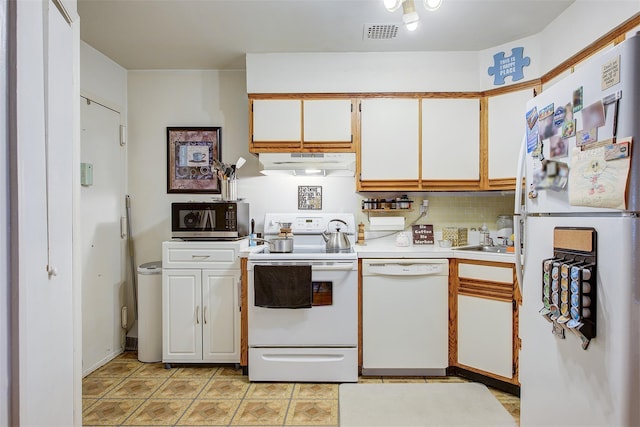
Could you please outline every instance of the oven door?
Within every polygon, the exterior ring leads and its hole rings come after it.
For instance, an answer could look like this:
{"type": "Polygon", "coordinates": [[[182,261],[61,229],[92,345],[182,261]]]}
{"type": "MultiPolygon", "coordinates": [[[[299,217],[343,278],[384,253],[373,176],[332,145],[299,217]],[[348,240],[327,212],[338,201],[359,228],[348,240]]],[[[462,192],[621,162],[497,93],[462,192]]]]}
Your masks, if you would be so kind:
{"type": "Polygon", "coordinates": [[[357,312],[357,260],[325,261],[268,261],[249,261],[248,266],[248,343],[250,347],[357,347],[357,327],[358,323],[357,312]],[[298,265],[311,265],[314,300],[311,308],[268,308],[255,306],[254,277],[253,268],[257,265],[281,266],[298,265]]]}

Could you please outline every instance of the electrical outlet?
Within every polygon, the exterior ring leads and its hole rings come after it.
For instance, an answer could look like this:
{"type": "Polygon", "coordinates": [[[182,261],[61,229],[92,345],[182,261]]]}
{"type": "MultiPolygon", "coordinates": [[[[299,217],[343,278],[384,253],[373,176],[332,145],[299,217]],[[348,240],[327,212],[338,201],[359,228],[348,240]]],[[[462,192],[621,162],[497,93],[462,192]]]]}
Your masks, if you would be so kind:
{"type": "Polygon", "coordinates": [[[420,204],[420,213],[425,215],[426,216],[428,209],[428,207],[429,201],[425,199],[422,202],[421,206],[420,204]]]}

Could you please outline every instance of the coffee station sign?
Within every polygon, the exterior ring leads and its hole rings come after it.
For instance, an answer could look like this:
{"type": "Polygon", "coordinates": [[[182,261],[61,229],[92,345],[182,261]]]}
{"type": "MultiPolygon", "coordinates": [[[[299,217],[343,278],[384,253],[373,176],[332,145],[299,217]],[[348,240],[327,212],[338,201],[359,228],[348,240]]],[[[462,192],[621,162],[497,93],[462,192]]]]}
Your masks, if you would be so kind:
{"type": "Polygon", "coordinates": [[[424,225],[421,224],[412,226],[413,244],[419,245],[420,244],[434,244],[434,240],[433,225],[424,225]]]}

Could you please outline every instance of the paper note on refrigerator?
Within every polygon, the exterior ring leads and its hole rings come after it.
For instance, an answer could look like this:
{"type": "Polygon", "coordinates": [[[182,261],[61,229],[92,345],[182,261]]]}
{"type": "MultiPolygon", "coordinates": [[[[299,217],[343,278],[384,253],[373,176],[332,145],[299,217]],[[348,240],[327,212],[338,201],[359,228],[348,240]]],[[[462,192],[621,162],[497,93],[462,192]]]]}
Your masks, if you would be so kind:
{"type": "Polygon", "coordinates": [[[605,156],[605,146],[583,151],[577,147],[572,152],[572,165],[569,175],[569,196],[570,204],[576,206],[588,206],[602,208],[609,208],[622,210],[626,209],[626,202],[625,193],[630,163],[630,157],[606,161],[605,156]]]}

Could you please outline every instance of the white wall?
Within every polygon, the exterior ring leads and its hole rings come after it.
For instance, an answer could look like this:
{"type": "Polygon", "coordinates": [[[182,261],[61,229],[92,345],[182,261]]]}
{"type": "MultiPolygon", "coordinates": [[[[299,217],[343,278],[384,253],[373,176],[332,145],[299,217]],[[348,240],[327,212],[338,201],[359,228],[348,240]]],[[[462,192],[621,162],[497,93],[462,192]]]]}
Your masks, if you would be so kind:
{"type": "Polygon", "coordinates": [[[477,70],[477,52],[371,52],[367,53],[288,53],[246,54],[247,84],[247,93],[304,93],[379,92],[478,91],[480,86],[477,70]]]}
{"type": "Polygon", "coordinates": [[[125,69],[89,45],[84,42],[80,42],[80,48],[81,72],[80,77],[81,90],[84,95],[99,102],[104,103],[108,106],[120,112],[126,123],[127,87],[127,73],[125,69]]]}
{"type": "MultiPolygon", "coordinates": [[[[116,63],[83,41],[80,45],[81,77],[81,92],[84,97],[120,113],[120,125],[126,125],[127,71],[116,63]]],[[[123,349],[123,345],[119,337],[123,334],[120,325],[120,304],[133,308],[134,304],[131,270],[126,262],[127,249],[126,240],[121,241],[120,266],[122,273],[121,282],[126,284],[122,290],[117,291],[116,307],[100,307],[82,306],[83,316],[91,316],[105,328],[112,324],[109,337],[87,333],[87,328],[82,338],[89,341],[83,343],[83,349],[95,349],[93,357],[84,354],[83,365],[83,375],[98,368],[123,349]],[[92,311],[103,317],[93,317],[92,311]],[[124,297],[124,302],[120,302],[120,296],[124,297]]],[[[120,222],[120,215],[125,215],[124,205],[127,176],[117,178],[122,182],[121,196],[118,208],[121,212],[118,216],[109,220],[112,225],[120,222]]],[[[102,294],[95,295],[95,287],[82,285],[82,292],[91,292],[82,296],[82,301],[98,303],[102,294]]],[[[113,171],[126,171],[126,145],[120,165],[113,165],[113,171]]],[[[97,277],[101,271],[83,271],[83,277],[97,277]]],[[[135,312],[132,308],[128,312],[128,325],[133,325],[135,312]]],[[[83,141],[85,145],[106,140],[103,138],[92,141],[83,141]]],[[[84,260],[89,258],[89,253],[82,253],[79,259],[84,260]]],[[[78,247],[82,248],[82,242],[86,242],[87,236],[82,236],[78,247]]],[[[96,228],[105,226],[98,222],[93,224],[96,228]]],[[[101,161],[97,160],[95,166],[102,166],[101,161]]],[[[89,188],[83,188],[85,196],[89,188]]],[[[81,262],[81,268],[87,268],[85,264],[81,262]]],[[[116,259],[109,258],[114,264],[116,259]]],[[[110,254],[111,258],[119,254],[110,254]]],[[[103,108],[95,105],[94,108],[103,108]]],[[[104,239],[99,242],[105,243],[104,239]]]]}
{"type": "Polygon", "coordinates": [[[542,31],[539,35],[541,48],[543,52],[542,59],[542,73],[547,72],[555,67],[625,21],[640,12],[640,0],[609,0],[605,1],[591,0],[577,0],[542,31]]]}
{"type": "Polygon", "coordinates": [[[541,32],[535,35],[477,52],[381,52],[359,53],[270,53],[246,55],[247,83],[247,93],[308,93],[381,92],[480,91],[535,79],[552,69],[640,11],[640,0],[577,0],[541,32]],[[509,58],[513,47],[524,47],[524,57],[530,57],[530,64],[523,69],[524,78],[515,82],[508,76],[503,84],[495,85],[493,76],[488,74],[488,68],[494,66],[494,55],[504,51],[505,58],[509,58]]]}
{"type": "Polygon", "coordinates": [[[241,156],[248,161],[238,172],[239,180],[238,196],[251,204],[251,216],[255,218],[257,231],[262,231],[265,210],[280,212],[297,210],[297,185],[323,185],[323,210],[336,212],[355,211],[357,207],[354,178],[307,179],[290,177],[269,177],[259,174],[259,165],[256,157],[248,152],[248,106],[244,71],[130,71],[128,80],[129,120],[129,193],[132,199],[132,223],[136,262],[138,264],[161,259],[161,242],[170,238],[170,205],[172,201],[205,200],[217,199],[220,195],[168,194],[166,190],[167,175],[166,158],[167,149],[166,126],[221,126],[222,162],[233,163],[241,156]]]}

